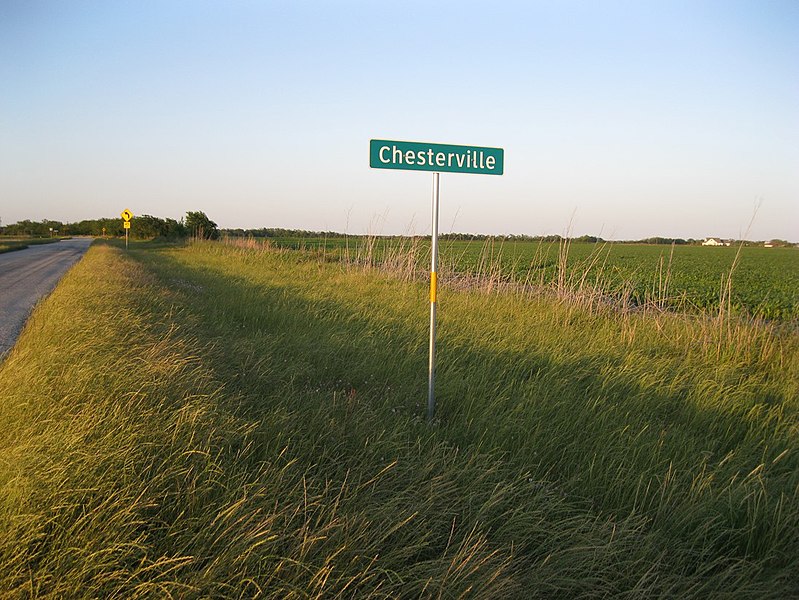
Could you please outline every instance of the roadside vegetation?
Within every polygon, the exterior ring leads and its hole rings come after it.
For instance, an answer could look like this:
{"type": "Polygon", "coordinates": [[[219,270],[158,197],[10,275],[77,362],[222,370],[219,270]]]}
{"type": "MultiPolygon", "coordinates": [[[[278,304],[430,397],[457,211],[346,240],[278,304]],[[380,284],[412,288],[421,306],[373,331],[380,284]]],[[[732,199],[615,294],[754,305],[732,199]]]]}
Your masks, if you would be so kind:
{"type": "MultiPolygon", "coordinates": [[[[551,240],[484,239],[480,240],[445,239],[441,243],[440,271],[452,279],[479,281],[494,288],[521,287],[534,292],[555,289],[562,291],[579,289],[581,295],[593,294],[629,307],[657,307],[662,310],[698,313],[716,313],[721,309],[743,316],[784,321],[799,320],[799,249],[792,247],[755,247],[740,245],[714,248],[682,244],[641,244],[561,239],[551,240]]],[[[266,243],[274,246],[319,254],[327,259],[396,270],[400,263],[405,271],[413,270],[417,279],[424,277],[429,267],[430,240],[419,238],[356,237],[292,237],[250,238],[254,245],[266,243]]],[[[233,242],[242,243],[241,238],[230,238],[233,242]]]]}
{"type": "Polygon", "coordinates": [[[799,595],[799,337],[792,327],[739,318],[727,311],[689,316],[651,307],[628,310],[600,300],[567,274],[554,294],[532,294],[523,286],[492,287],[490,275],[441,281],[437,418],[426,422],[427,286],[412,275],[417,268],[330,259],[326,252],[297,252],[245,241],[235,245],[201,242],[179,247],[133,243],[129,253],[110,242],[96,244],[35,313],[0,370],[0,585],[10,597],[529,598],[785,598],[799,595]]]}
{"type": "MultiPolygon", "coordinates": [[[[140,240],[177,240],[189,237],[204,239],[218,239],[219,233],[217,225],[203,211],[188,211],[185,217],[179,220],[158,217],[146,214],[133,216],[131,227],[128,231],[130,238],[140,240]]],[[[20,236],[28,238],[52,236],[53,232],[65,235],[104,237],[112,238],[126,236],[122,218],[99,218],[67,223],[47,219],[40,221],[23,220],[0,228],[0,236],[20,236]]]]}
{"type": "Polygon", "coordinates": [[[5,237],[0,235],[0,253],[3,253],[27,248],[33,245],[38,245],[56,242],[66,238],[59,237],[53,238],[23,238],[11,236],[5,237]]]}

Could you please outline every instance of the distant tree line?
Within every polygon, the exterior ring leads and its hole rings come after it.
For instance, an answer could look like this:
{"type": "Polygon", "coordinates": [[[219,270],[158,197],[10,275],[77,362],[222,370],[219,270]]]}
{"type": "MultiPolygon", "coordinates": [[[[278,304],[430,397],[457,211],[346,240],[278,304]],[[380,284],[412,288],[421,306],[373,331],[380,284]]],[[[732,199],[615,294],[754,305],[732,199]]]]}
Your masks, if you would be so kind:
{"type": "MultiPolygon", "coordinates": [[[[603,243],[607,241],[598,236],[586,235],[575,237],[568,237],[555,234],[534,236],[523,234],[495,235],[467,233],[441,233],[439,239],[445,241],[485,241],[490,240],[507,241],[559,242],[568,240],[573,242],[590,243],[603,243]]],[[[348,237],[345,233],[329,231],[315,231],[295,229],[273,228],[264,228],[252,229],[234,228],[221,230],[221,234],[230,237],[283,238],[339,238],[348,237]]],[[[668,245],[675,244],[679,245],[692,244],[699,244],[703,240],[659,237],[651,237],[646,239],[620,241],[615,243],[663,244],[668,245]]],[[[413,236],[422,239],[430,239],[429,235],[413,236]]],[[[387,238],[404,237],[402,236],[377,236],[387,238]]],[[[359,237],[350,235],[349,237],[359,237]]]]}
{"type": "MultiPolygon", "coordinates": [[[[608,241],[598,236],[586,235],[571,237],[556,235],[541,235],[535,236],[523,234],[495,235],[453,232],[440,234],[439,239],[443,241],[485,241],[489,240],[504,241],[546,242],[553,243],[568,241],[583,243],[603,243],[608,241]]],[[[354,235],[331,231],[315,231],[295,229],[275,228],[263,228],[253,229],[233,228],[221,230],[221,234],[230,237],[283,238],[329,238],[360,237],[354,235]]],[[[638,240],[632,240],[614,241],[613,243],[679,245],[700,244],[703,240],[661,237],[652,237],[638,240]]],[[[419,235],[414,237],[422,239],[429,239],[431,235],[419,235]]],[[[406,237],[404,236],[377,236],[387,238],[406,237]]],[[[753,245],[762,243],[753,242],[753,245]]]]}
{"type": "Polygon", "coordinates": [[[768,242],[771,246],[776,247],[790,247],[794,245],[790,242],[786,240],[780,239],[773,239],[768,242]]]}
{"type": "MultiPolygon", "coordinates": [[[[233,237],[295,238],[317,238],[324,237],[331,238],[360,237],[362,236],[331,231],[313,231],[296,229],[270,228],[248,229],[235,228],[221,230],[222,235],[233,237]]],[[[564,238],[558,235],[540,236],[518,235],[496,235],[461,233],[448,233],[439,235],[439,239],[453,241],[481,241],[493,239],[498,240],[543,241],[557,242],[564,238]]],[[[376,237],[387,238],[412,237],[423,239],[429,239],[431,235],[402,236],[389,235],[376,237]]],[[[601,238],[595,238],[591,236],[582,236],[579,241],[602,241],[601,238]]]]}
{"type": "Polygon", "coordinates": [[[348,237],[348,234],[328,231],[323,232],[294,229],[272,228],[244,229],[240,228],[221,229],[221,235],[232,237],[280,238],[317,238],[321,237],[336,238],[341,238],[348,237]]]}
{"type": "Polygon", "coordinates": [[[653,237],[630,242],[631,243],[653,244],[658,245],[685,245],[695,243],[700,243],[700,241],[694,240],[688,240],[679,238],[653,237]]]}
{"type": "MultiPolygon", "coordinates": [[[[219,230],[217,224],[209,219],[202,211],[189,211],[184,219],[161,218],[146,214],[134,217],[131,223],[130,236],[134,239],[178,239],[190,236],[208,239],[215,239],[219,237],[219,230]]],[[[28,220],[23,220],[0,228],[0,235],[47,237],[54,235],[61,236],[95,236],[122,237],[125,233],[122,218],[101,218],[69,223],[45,219],[39,222],[28,220]]]]}
{"type": "MultiPolygon", "coordinates": [[[[450,233],[441,235],[440,238],[446,240],[468,241],[493,239],[497,240],[512,241],[557,242],[568,241],[582,243],[604,243],[608,241],[598,236],[584,235],[573,237],[563,236],[555,234],[551,235],[532,236],[523,234],[496,236],[477,234],[450,233]]],[[[652,237],[647,239],[635,240],[615,241],[612,243],[665,244],[681,244],[700,243],[700,241],[694,240],[688,240],[677,238],[652,237]]]]}
{"type": "MultiPolygon", "coordinates": [[[[278,228],[242,228],[222,229],[202,211],[189,211],[183,219],[161,218],[146,214],[134,217],[130,233],[132,239],[179,239],[187,237],[209,239],[217,239],[221,235],[233,237],[280,238],[331,238],[360,237],[332,231],[318,231],[278,228]]],[[[125,235],[122,218],[101,218],[68,223],[45,219],[41,221],[23,220],[0,228],[0,235],[41,237],[78,235],[118,237],[125,235]]],[[[598,236],[587,235],[568,237],[555,234],[534,236],[522,234],[498,235],[463,233],[446,233],[439,236],[443,241],[515,241],[556,243],[564,241],[587,243],[606,243],[604,239],[598,236]]],[[[650,237],[645,239],[613,241],[618,244],[699,245],[704,240],[662,237],[650,237]]],[[[732,245],[762,246],[764,241],[730,240],[732,245]]],[[[769,244],[776,247],[794,245],[786,240],[774,239],[769,244]]],[[[420,239],[430,239],[429,235],[413,236],[420,239]]],[[[386,238],[395,238],[408,236],[378,236],[386,238]]]]}

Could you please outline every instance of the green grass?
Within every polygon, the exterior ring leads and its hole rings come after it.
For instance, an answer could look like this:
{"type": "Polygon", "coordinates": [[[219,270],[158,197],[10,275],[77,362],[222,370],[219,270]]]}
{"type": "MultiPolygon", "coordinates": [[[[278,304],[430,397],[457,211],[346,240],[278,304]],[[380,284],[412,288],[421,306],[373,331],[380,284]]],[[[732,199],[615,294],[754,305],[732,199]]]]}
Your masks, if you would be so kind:
{"type": "MultiPolygon", "coordinates": [[[[734,312],[767,319],[799,320],[799,249],[750,247],[729,247],[673,246],[633,244],[548,243],[524,241],[445,241],[441,242],[441,261],[443,269],[458,273],[489,275],[494,278],[542,286],[556,285],[565,272],[574,279],[571,284],[596,285],[605,292],[639,305],[656,303],[662,306],[692,312],[716,312],[722,302],[734,312]],[[731,294],[725,299],[728,280],[732,272],[731,294]]],[[[429,265],[429,242],[414,243],[402,238],[368,238],[355,236],[350,238],[277,238],[269,241],[280,247],[324,252],[326,256],[356,260],[381,260],[385,254],[415,250],[415,267],[424,271],[429,265]]]]}
{"type": "Polygon", "coordinates": [[[799,340],[794,332],[756,323],[625,312],[559,299],[441,289],[437,420],[425,422],[427,286],[297,253],[244,249],[209,243],[177,247],[95,245],[36,312],[0,369],[0,587],[11,597],[473,597],[786,598],[799,594],[799,426],[799,340]]]}

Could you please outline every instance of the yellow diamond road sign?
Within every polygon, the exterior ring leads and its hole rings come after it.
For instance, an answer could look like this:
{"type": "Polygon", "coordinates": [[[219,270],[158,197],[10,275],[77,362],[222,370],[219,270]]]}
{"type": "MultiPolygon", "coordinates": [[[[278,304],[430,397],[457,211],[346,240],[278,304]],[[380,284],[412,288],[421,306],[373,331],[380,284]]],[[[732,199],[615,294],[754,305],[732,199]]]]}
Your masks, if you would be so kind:
{"type": "Polygon", "coordinates": [[[133,217],[134,216],[132,212],[128,209],[126,209],[122,211],[121,216],[126,222],[130,221],[133,217]]]}

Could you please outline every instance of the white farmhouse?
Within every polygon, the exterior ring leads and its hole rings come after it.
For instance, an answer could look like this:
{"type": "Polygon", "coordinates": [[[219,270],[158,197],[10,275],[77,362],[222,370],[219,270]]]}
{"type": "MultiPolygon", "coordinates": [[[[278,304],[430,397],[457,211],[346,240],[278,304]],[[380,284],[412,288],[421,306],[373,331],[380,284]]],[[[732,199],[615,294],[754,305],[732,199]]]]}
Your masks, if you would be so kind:
{"type": "Polygon", "coordinates": [[[721,239],[717,238],[707,238],[702,243],[703,246],[722,246],[726,245],[721,239]]]}

